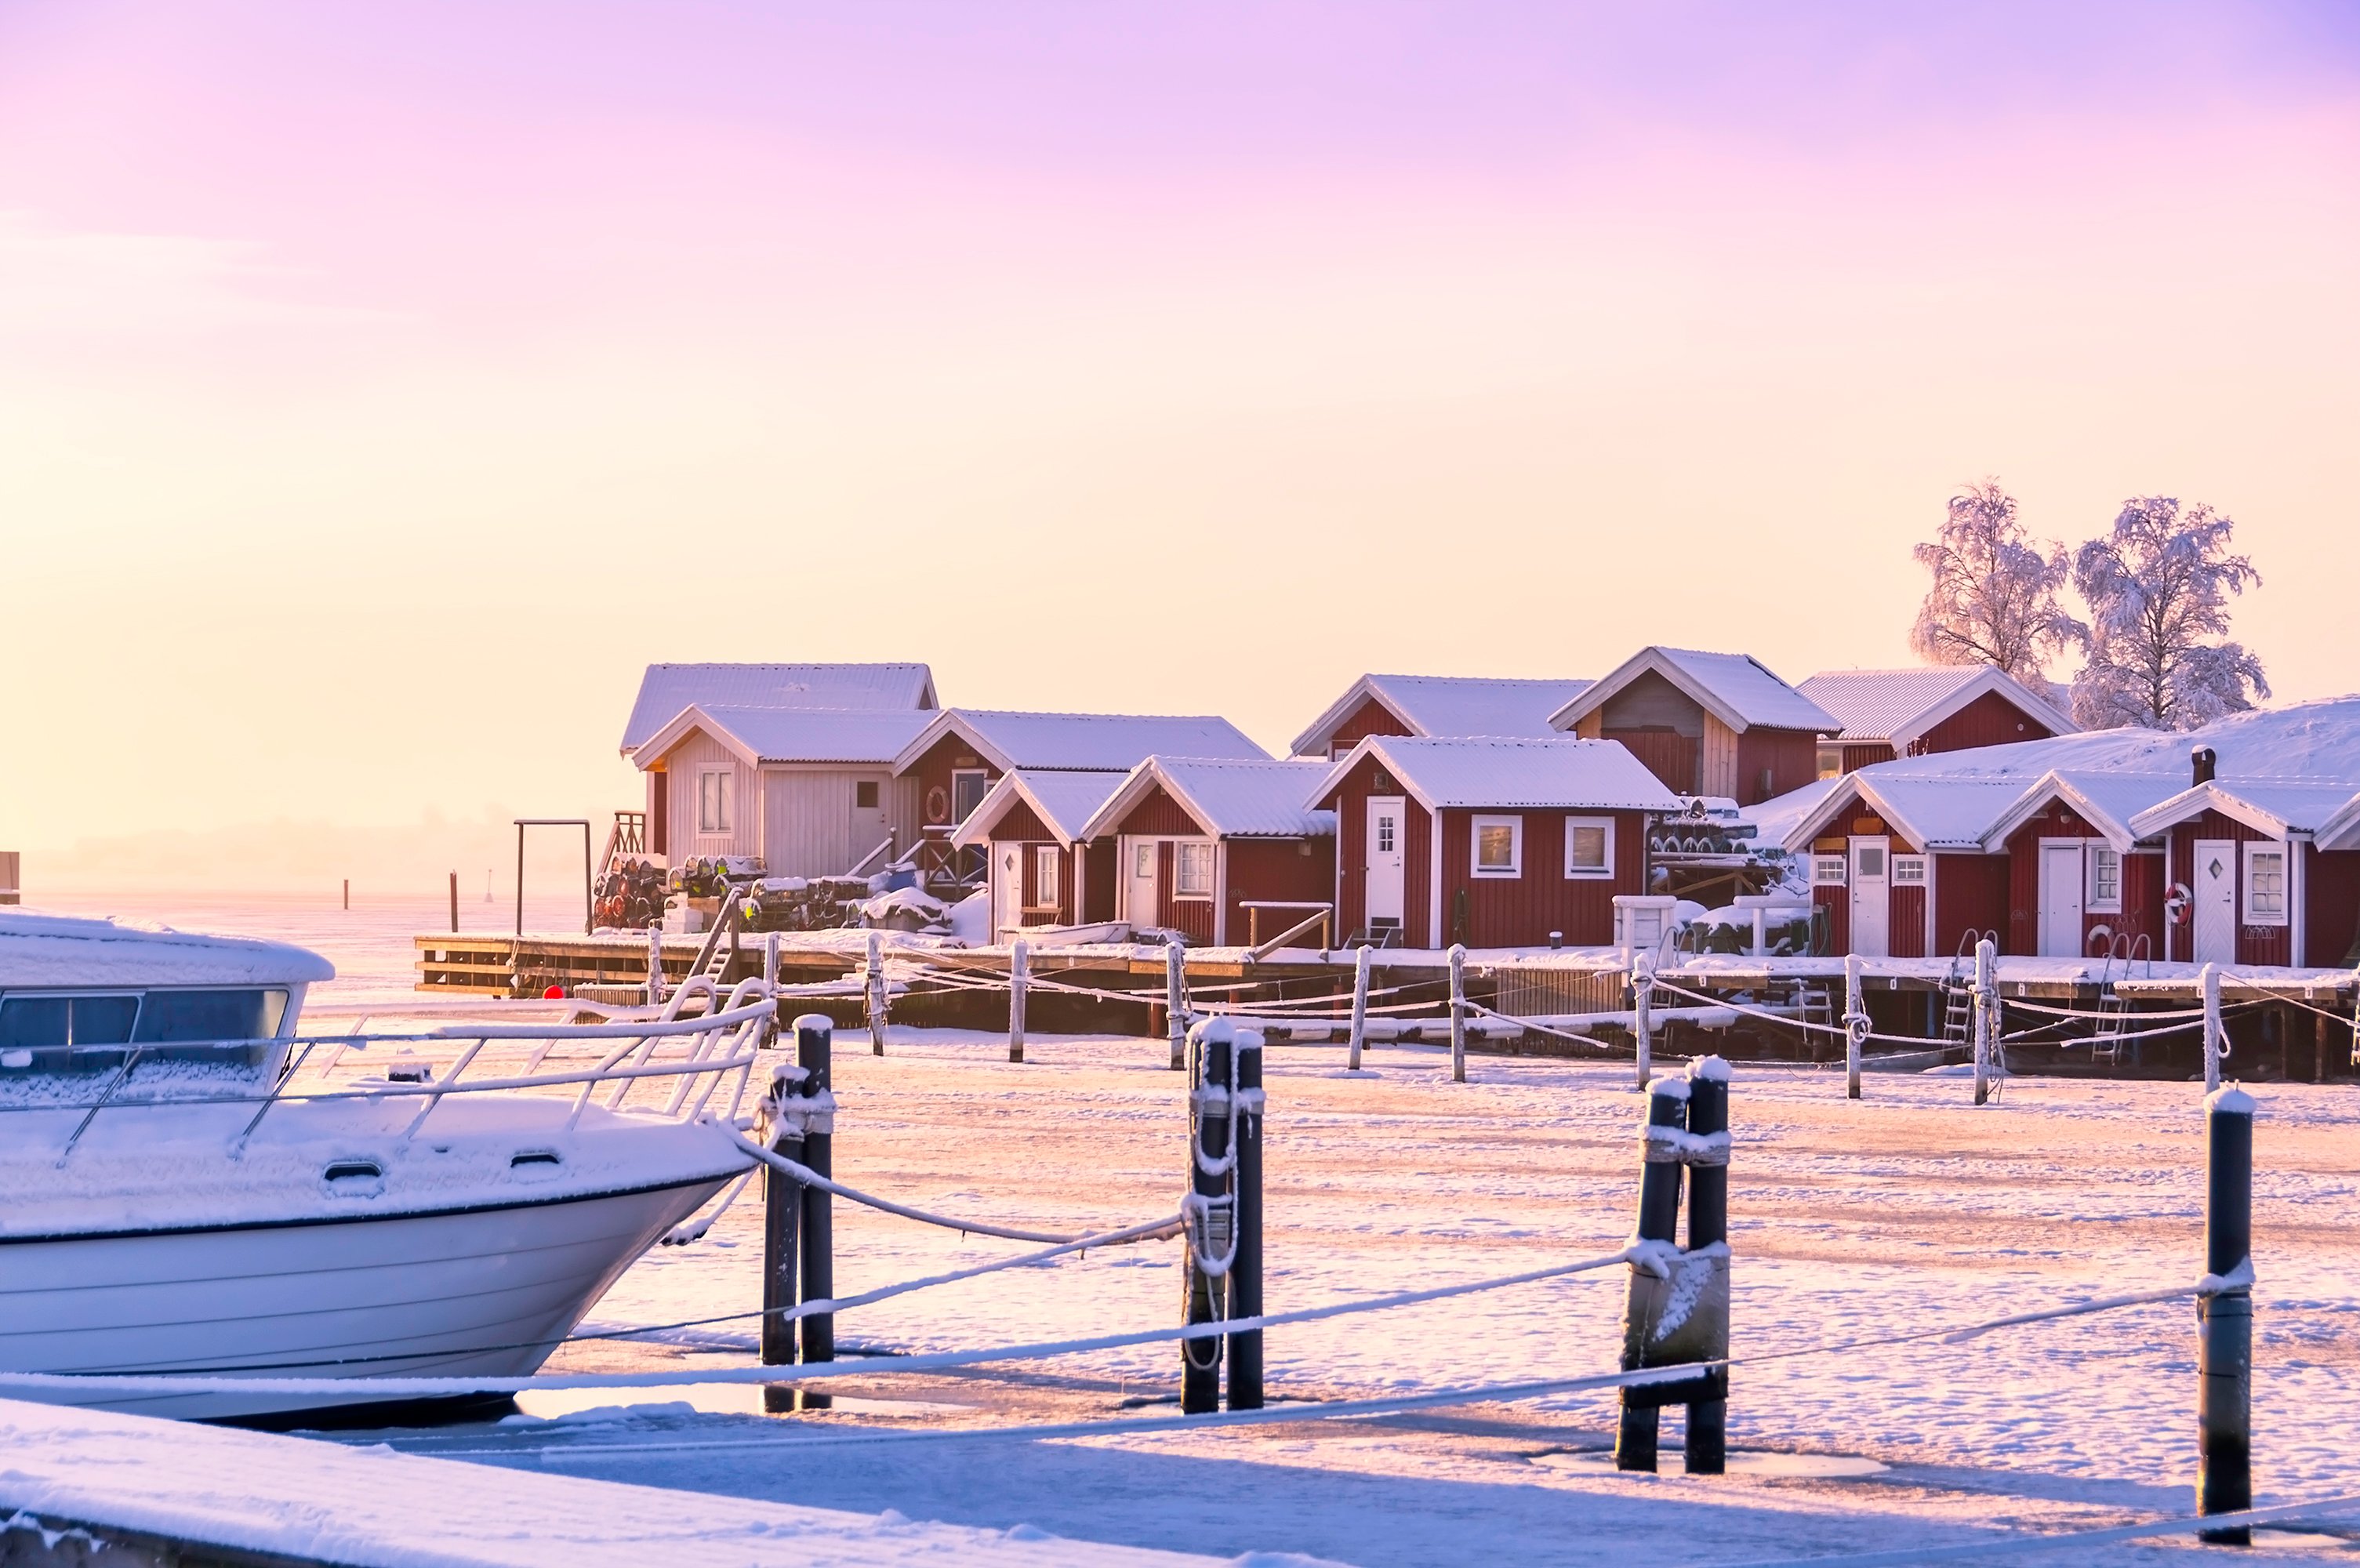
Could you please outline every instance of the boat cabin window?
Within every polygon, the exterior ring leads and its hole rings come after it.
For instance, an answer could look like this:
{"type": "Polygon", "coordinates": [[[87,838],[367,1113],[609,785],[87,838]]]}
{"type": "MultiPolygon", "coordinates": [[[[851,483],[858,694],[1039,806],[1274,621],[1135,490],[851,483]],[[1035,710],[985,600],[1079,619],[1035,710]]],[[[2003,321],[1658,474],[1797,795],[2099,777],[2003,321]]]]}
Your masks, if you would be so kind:
{"type": "Polygon", "coordinates": [[[0,997],[0,1050],[257,1040],[275,1037],[285,1017],[289,993],[282,989],[243,988],[206,990],[168,990],[64,996],[18,993],[0,997]]]}

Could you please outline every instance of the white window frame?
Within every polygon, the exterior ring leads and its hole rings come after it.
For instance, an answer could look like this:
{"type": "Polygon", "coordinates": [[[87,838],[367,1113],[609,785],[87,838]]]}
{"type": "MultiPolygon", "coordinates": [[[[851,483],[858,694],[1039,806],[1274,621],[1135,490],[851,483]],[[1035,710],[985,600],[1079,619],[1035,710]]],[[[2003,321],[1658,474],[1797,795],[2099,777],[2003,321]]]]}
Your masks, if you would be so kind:
{"type": "Polygon", "coordinates": [[[1814,853],[1810,855],[1811,863],[1810,882],[1812,887],[1848,887],[1849,851],[1843,854],[1814,853]]]}
{"type": "Polygon", "coordinates": [[[1062,872],[1058,846],[1054,844],[1034,844],[1032,851],[1033,887],[1032,901],[1026,907],[1032,909],[1051,909],[1058,906],[1062,890],[1062,872]],[[1045,898],[1043,891],[1045,887],[1048,890],[1045,898]]]}
{"type": "Polygon", "coordinates": [[[1470,875],[1478,878],[1512,879],[1521,877],[1524,820],[1521,814],[1478,814],[1470,818],[1470,875]],[[1487,866],[1482,864],[1480,852],[1483,834],[1486,829],[1509,829],[1511,852],[1510,864],[1505,866],[1487,866]]]}
{"type": "Polygon", "coordinates": [[[2239,895],[2241,922],[2255,927],[2282,927],[2289,924],[2292,887],[2292,857],[2289,845],[2278,841],[2245,841],[2241,851],[2242,881],[2239,895]],[[2278,863],[2278,893],[2281,908],[2273,914],[2256,909],[2255,862],[2264,856],[2275,856],[2278,863]]]}
{"type": "Polygon", "coordinates": [[[1215,844],[1208,840],[1175,840],[1172,898],[1210,902],[1214,899],[1214,886],[1217,875],[1215,844]],[[1186,872],[1187,862],[1192,852],[1201,853],[1204,874],[1204,886],[1202,891],[1190,890],[1186,872]]]}
{"type": "Polygon", "coordinates": [[[1565,820],[1564,876],[1569,879],[1610,879],[1615,875],[1616,823],[1612,817],[1568,816],[1565,820]],[[1598,866],[1577,866],[1574,859],[1574,839],[1576,828],[1596,828],[1603,831],[1604,854],[1602,865],[1598,866]]]}
{"type": "Polygon", "coordinates": [[[733,833],[735,782],[734,768],[699,768],[697,775],[697,833],[705,836],[725,836],[733,833]],[[722,781],[708,801],[707,791],[709,781],[716,779],[722,781]],[[708,803],[716,809],[708,812],[708,803]]]}
{"type": "Polygon", "coordinates": [[[1896,853],[1888,855],[1889,885],[1895,887],[1924,887],[1928,881],[1929,857],[1922,854],[1896,853]]]}
{"type": "Polygon", "coordinates": [[[2089,841],[2084,845],[2084,913],[2121,914],[2124,909],[2123,897],[2125,857],[2110,844],[2100,841],[2089,841]],[[2113,857],[2114,889],[2111,898],[2102,896],[2099,889],[2098,873],[2102,856],[2113,857]]]}
{"type": "Polygon", "coordinates": [[[1843,747],[1840,745],[1821,745],[1816,748],[1815,764],[1816,779],[1822,780],[1841,777],[1843,773],[1843,747]]]}

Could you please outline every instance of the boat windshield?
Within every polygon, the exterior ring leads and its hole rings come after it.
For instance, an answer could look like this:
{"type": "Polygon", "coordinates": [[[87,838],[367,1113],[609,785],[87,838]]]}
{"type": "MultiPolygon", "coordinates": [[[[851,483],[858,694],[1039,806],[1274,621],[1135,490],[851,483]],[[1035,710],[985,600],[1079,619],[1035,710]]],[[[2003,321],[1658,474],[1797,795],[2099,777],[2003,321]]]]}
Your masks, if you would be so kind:
{"type": "Polygon", "coordinates": [[[254,987],[70,992],[11,990],[0,996],[0,1073],[82,1073],[116,1071],[135,1051],[142,1063],[184,1062],[235,1069],[256,1069],[277,1051],[276,1037],[286,1016],[290,992],[282,988],[254,987]]]}

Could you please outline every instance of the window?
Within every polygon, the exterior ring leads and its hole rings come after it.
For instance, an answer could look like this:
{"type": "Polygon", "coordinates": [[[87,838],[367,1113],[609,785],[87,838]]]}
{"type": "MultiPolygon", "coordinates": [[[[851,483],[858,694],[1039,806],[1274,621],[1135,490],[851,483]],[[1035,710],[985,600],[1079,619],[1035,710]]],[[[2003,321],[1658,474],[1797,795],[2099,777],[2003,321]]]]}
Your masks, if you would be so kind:
{"type": "Polygon", "coordinates": [[[1032,902],[1034,907],[1054,907],[1060,900],[1060,871],[1058,848],[1052,844],[1033,845],[1033,887],[1032,902]]]}
{"type": "Polygon", "coordinates": [[[1817,748],[1817,776],[1820,780],[1840,777],[1843,771],[1841,746],[1823,746],[1817,748]]]}
{"type": "Polygon", "coordinates": [[[1881,878],[1885,875],[1886,850],[1882,844],[1861,844],[1855,851],[1858,875],[1866,879],[1881,878]]]}
{"type": "Polygon", "coordinates": [[[2286,849],[2280,844],[2253,842],[2245,846],[2245,923],[2255,925],[2275,926],[2288,923],[2288,872],[2286,849]]]}
{"type": "Polygon", "coordinates": [[[140,1015],[135,1039],[141,1043],[256,1040],[274,1037],[284,1012],[285,992],[251,990],[151,992],[140,1015]]]}
{"type": "Polygon", "coordinates": [[[1835,855],[1816,855],[1812,857],[1811,882],[1813,886],[1841,887],[1846,885],[1846,856],[1835,855]]]}
{"type": "Polygon", "coordinates": [[[1390,854],[1394,851],[1396,841],[1396,820],[1391,813],[1382,813],[1377,817],[1376,834],[1377,838],[1376,848],[1378,853],[1390,854]]]}
{"type": "Polygon", "coordinates": [[[1891,858],[1892,882],[1896,886],[1922,886],[1927,882],[1928,858],[1922,855],[1896,855],[1891,858]]]}
{"type": "Polygon", "coordinates": [[[1208,898],[1212,897],[1214,846],[1208,842],[1183,842],[1175,844],[1175,897],[1208,898]]]}
{"type": "Polygon", "coordinates": [[[1472,818],[1472,873],[1479,877],[1513,877],[1521,875],[1521,838],[1522,818],[1518,816],[1476,816],[1472,818]]]}
{"type": "Polygon", "coordinates": [[[734,790],[734,771],[727,769],[708,769],[699,772],[698,826],[702,833],[726,833],[731,831],[732,809],[734,790]]]}
{"type": "Polygon", "coordinates": [[[876,780],[861,780],[855,783],[855,800],[856,810],[873,810],[879,807],[880,800],[880,786],[876,780]]]}
{"type": "Polygon", "coordinates": [[[2110,845],[2094,844],[2088,845],[2085,909],[2094,912],[2120,912],[2122,909],[2122,866],[2120,853],[2110,845]]]}
{"type": "Polygon", "coordinates": [[[1134,877],[1145,880],[1152,880],[1157,876],[1157,845],[1152,841],[1134,844],[1134,877]]]}
{"type": "Polygon", "coordinates": [[[1565,875],[1568,877],[1608,877],[1613,874],[1614,848],[1613,821],[1610,818],[1566,818],[1566,852],[1565,875]]]}
{"type": "Polygon", "coordinates": [[[978,805],[989,789],[989,779],[983,770],[955,770],[953,777],[953,807],[952,815],[954,822],[964,822],[978,805]]]}

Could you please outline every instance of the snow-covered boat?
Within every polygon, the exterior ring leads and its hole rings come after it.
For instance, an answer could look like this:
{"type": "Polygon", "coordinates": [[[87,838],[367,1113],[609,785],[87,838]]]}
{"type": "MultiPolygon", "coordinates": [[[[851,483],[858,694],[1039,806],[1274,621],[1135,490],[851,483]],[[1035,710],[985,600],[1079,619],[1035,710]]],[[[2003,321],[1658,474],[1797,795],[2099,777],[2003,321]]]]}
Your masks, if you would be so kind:
{"type": "MultiPolygon", "coordinates": [[[[0,913],[0,1371],[314,1377],[513,1377],[533,1372],[630,1263],[748,1166],[720,1126],[737,1116],[774,1005],[759,982],[706,999],[705,1014],[578,1026],[471,1024],[406,1036],[301,1038],[296,1030],[307,986],[333,975],[324,959],[293,946],[11,911],[0,913]]],[[[353,1398],[6,1389],[17,1396],[180,1417],[249,1416],[368,1400],[357,1384],[353,1398]]]]}

